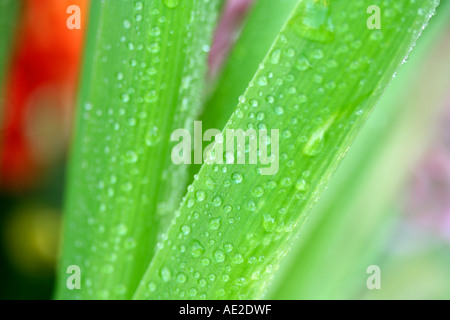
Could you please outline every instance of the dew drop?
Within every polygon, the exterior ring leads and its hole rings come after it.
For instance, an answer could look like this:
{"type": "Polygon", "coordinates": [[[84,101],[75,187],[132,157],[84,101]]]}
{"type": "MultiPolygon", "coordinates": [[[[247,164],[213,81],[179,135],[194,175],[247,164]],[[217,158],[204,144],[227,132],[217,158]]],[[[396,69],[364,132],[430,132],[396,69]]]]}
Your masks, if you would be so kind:
{"type": "Polygon", "coordinates": [[[151,36],[155,36],[155,37],[160,35],[161,31],[159,27],[156,26],[154,27],[150,30],[150,34],[151,36]]]}
{"type": "Polygon", "coordinates": [[[150,45],[148,49],[151,53],[158,53],[160,51],[160,47],[158,43],[154,43],[150,45]]]}
{"type": "Polygon", "coordinates": [[[209,53],[211,48],[210,47],[210,46],[206,44],[202,46],[202,51],[206,53],[209,53]]]}
{"type": "Polygon", "coordinates": [[[143,3],[141,1],[137,1],[135,4],[135,9],[138,10],[138,11],[143,9],[143,3]]]}
{"type": "Polygon", "coordinates": [[[272,52],[271,56],[270,60],[272,64],[278,64],[280,60],[281,55],[281,51],[282,50],[278,49],[272,52]]]}
{"type": "Polygon", "coordinates": [[[291,48],[288,48],[286,51],[286,55],[291,58],[295,56],[295,49],[291,48]]]}
{"type": "Polygon", "coordinates": [[[265,117],[265,114],[262,112],[260,112],[256,115],[256,119],[260,121],[263,121],[265,117]]]}
{"type": "Polygon", "coordinates": [[[256,205],[254,201],[252,200],[250,200],[247,204],[247,209],[252,212],[254,212],[256,209],[256,205]]]}
{"type": "Polygon", "coordinates": [[[291,20],[291,25],[296,33],[300,36],[309,40],[321,42],[331,42],[334,38],[334,26],[330,14],[330,8],[327,1],[306,0],[301,2],[299,7],[298,14],[291,20]]]}
{"type": "Polygon", "coordinates": [[[313,59],[319,60],[323,58],[324,56],[323,51],[321,49],[317,49],[313,51],[312,50],[312,55],[311,55],[313,59]]]}
{"type": "Polygon", "coordinates": [[[308,140],[303,150],[304,153],[309,156],[314,156],[320,153],[323,147],[323,142],[324,136],[326,132],[329,128],[333,122],[336,116],[333,116],[326,122],[315,131],[308,140]]]}
{"type": "Polygon", "coordinates": [[[244,260],[242,255],[241,254],[238,254],[234,255],[232,259],[233,263],[238,264],[244,263],[243,262],[244,260]]]}
{"type": "Polygon", "coordinates": [[[224,289],[218,289],[216,293],[217,296],[220,297],[224,296],[226,293],[224,289]]]}
{"type": "Polygon", "coordinates": [[[215,206],[221,206],[223,201],[221,197],[220,196],[216,196],[213,200],[212,204],[215,206]]]}
{"type": "Polygon", "coordinates": [[[184,225],[181,227],[181,231],[184,235],[188,235],[190,233],[191,229],[188,225],[184,225]]]}
{"type": "Polygon", "coordinates": [[[199,279],[198,283],[201,288],[202,286],[202,288],[206,286],[207,284],[207,280],[203,278],[201,279],[199,279]]]}
{"type": "Polygon", "coordinates": [[[156,145],[157,145],[160,140],[159,128],[155,126],[148,131],[145,138],[145,142],[147,146],[152,147],[156,145]]]}
{"type": "Polygon", "coordinates": [[[171,279],[171,274],[170,270],[166,267],[162,267],[160,271],[160,275],[161,279],[165,282],[169,282],[171,279]]]}
{"type": "Polygon", "coordinates": [[[225,255],[223,251],[219,250],[218,250],[214,252],[214,258],[217,263],[220,263],[224,261],[225,259],[225,255]]]}
{"type": "Polygon", "coordinates": [[[238,173],[234,173],[233,175],[232,173],[232,179],[234,183],[238,184],[242,182],[243,180],[243,179],[242,175],[238,173]]]}
{"type": "Polygon", "coordinates": [[[125,162],[130,163],[136,163],[138,159],[138,155],[133,151],[127,151],[124,156],[124,158],[125,162]]]}
{"type": "Polygon", "coordinates": [[[191,253],[194,258],[199,258],[205,251],[205,250],[202,244],[197,240],[193,240],[191,244],[191,253]]]}
{"type": "Polygon", "coordinates": [[[153,90],[153,91],[148,92],[145,96],[144,98],[145,102],[149,103],[153,103],[153,102],[157,101],[158,97],[157,92],[153,90]]]}
{"type": "Polygon", "coordinates": [[[233,245],[230,243],[226,243],[224,246],[224,248],[226,252],[230,252],[233,251],[233,245]]]}
{"type": "Polygon", "coordinates": [[[121,224],[117,226],[117,233],[121,236],[122,236],[126,234],[128,230],[126,225],[122,224],[121,224]]]}
{"type": "Polygon", "coordinates": [[[179,0],[163,0],[164,5],[169,8],[172,9],[177,7],[179,3],[179,0]]]}
{"type": "Polygon", "coordinates": [[[129,94],[125,93],[124,92],[121,96],[121,98],[122,102],[126,103],[130,101],[130,97],[129,94]]]}
{"type": "Polygon", "coordinates": [[[280,116],[281,115],[285,114],[284,113],[284,109],[280,106],[276,106],[278,107],[275,107],[275,114],[280,116]]]}
{"type": "Polygon", "coordinates": [[[264,193],[264,189],[260,186],[258,186],[253,190],[252,195],[258,198],[262,196],[264,193]]]}
{"type": "Polygon", "coordinates": [[[187,279],[187,276],[183,273],[179,273],[176,277],[176,281],[181,284],[182,284],[186,283],[187,279]]]}
{"type": "Polygon", "coordinates": [[[264,214],[263,217],[263,228],[268,232],[273,232],[273,231],[275,228],[275,218],[268,214],[264,214]]]}
{"type": "Polygon", "coordinates": [[[123,23],[124,28],[129,29],[131,26],[131,24],[129,20],[124,20],[123,23]]]}
{"type": "Polygon", "coordinates": [[[197,191],[196,195],[196,199],[199,201],[204,201],[206,197],[206,193],[204,191],[200,190],[201,191],[197,191]]]}
{"type": "Polygon", "coordinates": [[[150,292],[154,292],[156,289],[156,284],[152,282],[150,282],[147,287],[148,287],[148,289],[150,292]]]}
{"type": "Polygon", "coordinates": [[[209,225],[210,229],[215,230],[219,229],[220,228],[220,224],[221,224],[220,218],[214,218],[209,221],[209,225]]]}
{"type": "Polygon", "coordinates": [[[195,297],[198,293],[198,292],[195,288],[191,288],[189,291],[189,295],[192,297],[195,297]]]}
{"type": "Polygon", "coordinates": [[[268,85],[268,81],[266,76],[264,75],[262,75],[258,77],[257,82],[260,86],[266,86],[268,85]]]}
{"type": "Polygon", "coordinates": [[[273,265],[268,265],[267,267],[266,265],[265,272],[269,274],[273,272],[274,268],[273,269],[273,265]]]}
{"type": "Polygon", "coordinates": [[[304,103],[308,101],[308,99],[306,95],[299,95],[298,98],[298,102],[300,103],[304,103]]]}
{"type": "Polygon", "coordinates": [[[129,119],[128,120],[128,124],[131,126],[135,126],[137,122],[135,118],[131,118],[129,119]]]}
{"type": "Polygon", "coordinates": [[[296,183],[295,188],[300,191],[305,191],[306,189],[306,183],[304,179],[298,179],[296,183]]]}
{"type": "Polygon", "coordinates": [[[272,95],[268,95],[266,98],[266,100],[268,103],[272,103],[276,100],[275,99],[272,95]]]}
{"type": "Polygon", "coordinates": [[[206,258],[202,258],[201,261],[202,265],[206,266],[210,265],[211,262],[210,259],[209,259],[205,257],[206,258]]]}
{"type": "Polygon", "coordinates": [[[296,62],[295,67],[300,71],[304,71],[312,67],[309,61],[304,55],[300,56],[296,62]]]}

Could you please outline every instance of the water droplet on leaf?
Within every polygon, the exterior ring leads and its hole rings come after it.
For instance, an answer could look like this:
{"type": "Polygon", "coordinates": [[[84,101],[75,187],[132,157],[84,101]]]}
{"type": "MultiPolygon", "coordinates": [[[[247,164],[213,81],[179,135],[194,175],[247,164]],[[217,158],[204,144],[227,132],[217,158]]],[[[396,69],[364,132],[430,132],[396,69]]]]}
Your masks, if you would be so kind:
{"type": "Polygon", "coordinates": [[[163,0],[164,5],[169,8],[172,9],[177,7],[179,3],[179,0],[163,0]]]}

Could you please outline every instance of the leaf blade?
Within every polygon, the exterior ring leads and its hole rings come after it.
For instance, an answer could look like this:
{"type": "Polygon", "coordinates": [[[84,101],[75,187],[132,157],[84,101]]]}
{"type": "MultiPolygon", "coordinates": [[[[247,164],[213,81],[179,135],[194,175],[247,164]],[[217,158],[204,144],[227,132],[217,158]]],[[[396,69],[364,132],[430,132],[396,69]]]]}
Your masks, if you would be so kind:
{"type": "Polygon", "coordinates": [[[388,27],[386,33],[374,32],[366,28],[366,8],[364,2],[328,1],[301,1],[298,6],[251,83],[225,129],[262,128],[258,119],[264,118],[264,127],[268,129],[281,129],[281,172],[271,179],[261,175],[254,168],[229,165],[211,166],[203,165],[196,180],[190,187],[178,214],[168,232],[168,238],[155,255],[134,297],[138,299],[185,298],[232,299],[260,298],[265,291],[273,273],[288,250],[308,212],[317,200],[377,100],[398,66],[406,56],[437,5],[437,1],[413,2],[406,1],[388,2],[370,1],[385,10],[383,18],[388,27]],[[313,108],[299,107],[306,99],[311,102],[313,108]],[[256,188],[263,188],[265,198],[255,195],[256,188]],[[180,228],[188,225],[191,233],[182,235],[180,228]],[[396,28],[395,20],[404,17],[403,26],[396,28]],[[334,69],[338,64],[344,67],[345,76],[334,69]],[[255,192],[251,197],[244,198],[248,190],[255,192]],[[255,117],[256,112],[265,112],[264,117],[255,117]],[[271,189],[276,183],[281,187],[275,191],[271,189]],[[218,228],[215,222],[219,217],[222,222],[218,228]],[[303,71],[297,79],[291,75],[303,71]],[[282,85],[284,81],[291,82],[290,86],[282,85]],[[283,56],[279,61],[277,49],[283,56]],[[270,64],[278,60],[276,68],[270,64]],[[309,29],[315,22],[316,30],[309,29]],[[343,80],[338,84],[333,79],[343,80]]]}
{"type": "Polygon", "coordinates": [[[192,120],[200,105],[199,99],[206,65],[206,53],[202,48],[209,43],[218,10],[220,0],[179,2],[177,7],[158,0],[128,1],[92,1],[90,27],[78,113],[76,135],[69,169],[68,190],[65,203],[65,232],[62,257],[60,263],[57,297],[90,299],[129,298],[152,256],[158,235],[164,230],[172,211],[179,203],[187,176],[187,167],[174,167],[170,160],[169,145],[161,142],[170,139],[170,133],[176,128],[183,127],[192,120]],[[69,291],[66,285],[66,268],[70,265],[78,265],[82,272],[82,291],[69,291]]]}
{"type": "Polygon", "coordinates": [[[449,4],[442,3],[436,15],[418,42],[407,63],[400,68],[398,75],[386,90],[367,123],[363,128],[320,201],[312,213],[314,223],[309,222],[301,237],[296,244],[296,248],[282,267],[284,272],[277,275],[279,283],[273,283],[268,296],[275,299],[357,299],[359,290],[364,290],[367,277],[366,268],[380,260],[378,255],[389,240],[395,224],[399,218],[398,209],[392,209],[410,173],[410,169],[415,166],[424,153],[434,134],[432,129],[440,112],[440,102],[444,98],[450,79],[443,60],[436,63],[435,53],[440,51],[443,58],[448,50],[437,44],[442,43],[446,28],[445,24],[450,8],[449,4]],[[433,65],[439,65],[439,74],[434,71],[433,65]],[[428,79],[433,79],[433,85],[427,85],[428,79]],[[428,103],[429,108],[423,108],[424,100],[428,103]]]}

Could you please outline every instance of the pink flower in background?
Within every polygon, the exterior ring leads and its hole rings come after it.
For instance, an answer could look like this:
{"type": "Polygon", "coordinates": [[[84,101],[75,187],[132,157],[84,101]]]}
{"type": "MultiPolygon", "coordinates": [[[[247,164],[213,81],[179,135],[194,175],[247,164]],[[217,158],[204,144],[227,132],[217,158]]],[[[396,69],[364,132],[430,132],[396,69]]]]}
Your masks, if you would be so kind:
{"type": "Polygon", "coordinates": [[[441,120],[438,130],[438,135],[430,148],[429,152],[419,166],[415,173],[408,205],[407,210],[408,214],[417,222],[421,225],[436,230],[441,235],[450,241],[450,101],[449,103],[446,112],[441,120]]]}
{"type": "Polygon", "coordinates": [[[209,59],[209,65],[210,67],[209,76],[214,77],[220,68],[238,34],[243,21],[248,11],[248,10],[255,0],[228,0],[225,6],[224,11],[215,34],[213,43],[209,59]]]}

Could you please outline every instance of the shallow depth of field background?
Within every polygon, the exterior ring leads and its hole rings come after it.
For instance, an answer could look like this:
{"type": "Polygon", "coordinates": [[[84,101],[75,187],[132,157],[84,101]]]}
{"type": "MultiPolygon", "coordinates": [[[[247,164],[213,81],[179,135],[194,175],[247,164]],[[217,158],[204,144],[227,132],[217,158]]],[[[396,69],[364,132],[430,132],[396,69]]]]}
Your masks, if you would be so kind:
{"type": "MultiPolygon", "coordinates": [[[[61,220],[64,189],[64,174],[69,148],[72,121],[83,46],[83,36],[86,29],[88,0],[26,0],[21,14],[5,81],[6,89],[1,103],[0,144],[0,299],[47,299],[52,298],[61,220]],[[82,9],[82,30],[70,30],[66,28],[67,7],[73,4],[79,5],[82,9]]],[[[450,91],[446,98],[438,100],[439,119],[433,127],[433,137],[417,166],[409,168],[409,177],[401,189],[391,210],[401,217],[395,220],[382,251],[373,261],[382,269],[382,290],[375,292],[363,290],[354,298],[450,298],[450,91]]],[[[230,43],[230,34],[236,31],[235,26],[244,14],[249,0],[230,0],[228,11],[220,25],[210,57],[210,76],[216,73],[230,43]]],[[[447,36],[442,39],[441,50],[436,52],[442,62],[449,55],[450,29],[447,23],[447,36]]],[[[435,79],[431,77],[422,81],[432,86],[435,79]]],[[[443,78],[450,86],[450,74],[443,78]]],[[[329,261],[329,265],[323,268],[333,268],[333,261],[329,261]]],[[[386,236],[385,232],[373,237],[386,236]]],[[[324,279],[323,288],[328,285],[324,279]]],[[[420,96],[420,92],[413,93],[420,96]]]]}

